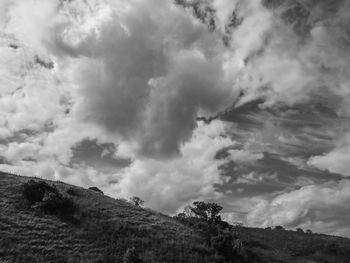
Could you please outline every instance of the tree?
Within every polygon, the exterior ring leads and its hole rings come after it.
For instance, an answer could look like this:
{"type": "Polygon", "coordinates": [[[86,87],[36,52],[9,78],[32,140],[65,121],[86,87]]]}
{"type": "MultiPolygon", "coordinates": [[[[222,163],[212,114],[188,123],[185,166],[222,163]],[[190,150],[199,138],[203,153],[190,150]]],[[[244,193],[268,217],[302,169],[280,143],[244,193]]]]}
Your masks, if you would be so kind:
{"type": "Polygon", "coordinates": [[[130,201],[133,205],[138,206],[140,207],[144,205],[144,202],[140,197],[134,196],[130,198],[130,201]]]}
{"type": "Polygon", "coordinates": [[[277,230],[285,230],[283,226],[278,225],[277,227],[276,225],[274,229],[277,230]]]}
{"type": "Polygon", "coordinates": [[[306,232],[308,234],[312,234],[312,231],[309,229],[307,229],[306,232]]]}
{"type": "Polygon", "coordinates": [[[298,228],[295,230],[299,233],[304,233],[303,229],[302,228],[298,228]]]}
{"type": "Polygon", "coordinates": [[[222,209],[223,208],[219,205],[215,203],[206,203],[202,201],[197,201],[193,203],[194,207],[191,208],[192,212],[198,217],[203,219],[209,222],[210,223],[216,223],[221,221],[221,218],[219,214],[222,209]]]}

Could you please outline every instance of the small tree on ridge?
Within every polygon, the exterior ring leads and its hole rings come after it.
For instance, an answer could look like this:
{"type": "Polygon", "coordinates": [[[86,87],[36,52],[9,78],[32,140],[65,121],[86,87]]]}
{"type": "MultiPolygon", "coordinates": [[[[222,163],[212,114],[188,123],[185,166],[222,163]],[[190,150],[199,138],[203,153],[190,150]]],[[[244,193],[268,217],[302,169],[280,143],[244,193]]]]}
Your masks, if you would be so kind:
{"type": "Polygon", "coordinates": [[[134,196],[130,198],[130,201],[133,205],[141,207],[144,205],[144,199],[143,201],[140,197],[134,196]]]}

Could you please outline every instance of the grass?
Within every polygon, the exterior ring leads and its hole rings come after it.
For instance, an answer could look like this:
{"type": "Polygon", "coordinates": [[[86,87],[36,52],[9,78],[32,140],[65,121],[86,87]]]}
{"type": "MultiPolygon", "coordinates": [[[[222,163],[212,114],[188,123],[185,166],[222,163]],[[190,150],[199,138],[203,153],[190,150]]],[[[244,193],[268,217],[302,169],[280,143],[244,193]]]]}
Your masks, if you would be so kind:
{"type": "MultiPolygon", "coordinates": [[[[72,200],[77,208],[76,214],[77,222],[72,222],[59,217],[54,214],[48,214],[39,209],[35,209],[28,203],[23,195],[23,184],[32,178],[0,173],[0,263],[25,262],[107,262],[121,262],[124,255],[127,250],[134,247],[144,263],[172,263],[190,262],[207,263],[221,262],[214,249],[206,245],[206,240],[201,231],[196,227],[183,224],[173,218],[151,210],[138,207],[130,204],[124,200],[114,199],[97,192],[59,182],[46,181],[51,185],[55,185],[60,194],[72,200]]],[[[230,262],[269,263],[336,263],[350,263],[350,239],[322,235],[298,233],[293,231],[239,227],[239,240],[242,244],[245,261],[236,260],[230,262]]]]}
{"type": "Polygon", "coordinates": [[[12,262],[48,262],[106,262],[121,259],[126,250],[133,246],[140,250],[141,256],[146,258],[145,262],[187,262],[183,260],[178,261],[177,255],[185,254],[190,247],[183,246],[184,240],[195,243],[200,237],[190,229],[182,225],[170,217],[160,216],[153,212],[132,205],[122,200],[117,200],[100,194],[96,192],[58,182],[52,182],[62,194],[73,189],[76,195],[64,194],[71,198],[78,206],[80,213],[80,221],[79,225],[63,221],[55,216],[28,208],[21,192],[22,185],[31,178],[0,173],[0,259],[12,262]],[[174,257],[174,260],[164,261],[167,256],[174,257]],[[165,255],[164,251],[165,247],[169,250],[165,255]]]}

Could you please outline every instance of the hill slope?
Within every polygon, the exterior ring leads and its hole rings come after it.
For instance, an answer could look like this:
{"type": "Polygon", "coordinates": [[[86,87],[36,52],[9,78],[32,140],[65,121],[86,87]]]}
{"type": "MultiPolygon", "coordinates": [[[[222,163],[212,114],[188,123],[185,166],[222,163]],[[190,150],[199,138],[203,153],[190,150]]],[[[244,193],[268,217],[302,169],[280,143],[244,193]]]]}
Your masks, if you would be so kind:
{"type": "Polygon", "coordinates": [[[75,196],[71,196],[81,212],[78,223],[63,220],[55,216],[28,207],[22,195],[22,185],[32,178],[9,175],[0,173],[0,258],[7,258],[11,262],[101,262],[117,262],[113,259],[121,259],[127,248],[134,246],[142,251],[142,257],[148,262],[165,262],[164,260],[171,262],[178,262],[179,257],[182,262],[181,254],[188,254],[187,247],[183,245],[184,241],[195,242],[199,237],[190,229],[182,225],[169,217],[134,206],[122,200],[116,200],[93,191],[80,188],[57,182],[48,182],[54,184],[61,193],[66,193],[68,189],[75,190],[75,196]],[[176,261],[171,260],[176,257],[176,261]]]}
{"type": "MultiPolygon", "coordinates": [[[[206,237],[198,227],[187,223],[183,224],[172,218],[153,211],[134,206],[122,200],[116,200],[94,191],[73,186],[59,182],[44,181],[56,188],[63,196],[68,197],[74,202],[76,209],[72,218],[64,218],[51,213],[44,212],[34,205],[29,205],[23,194],[23,184],[33,178],[24,177],[0,173],[0,262],[121,262],[128,248],[135,247],[143,262],[228,262],[217,256],[217,252],[214,248],[206,246],[206,237]]],[[[239,228],[238,232],[241,251],[244,255],[235,262],[310,262],[350,262],[350,240],[345,238],[297,233],[292,231],[239,228]]]]}

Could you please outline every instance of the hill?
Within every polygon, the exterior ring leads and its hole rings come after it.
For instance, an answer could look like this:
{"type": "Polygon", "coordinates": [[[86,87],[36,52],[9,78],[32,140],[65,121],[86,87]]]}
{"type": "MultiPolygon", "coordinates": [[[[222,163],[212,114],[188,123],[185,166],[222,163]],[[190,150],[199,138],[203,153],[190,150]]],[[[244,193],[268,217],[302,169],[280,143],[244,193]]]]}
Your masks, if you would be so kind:
{"type": "Polygon", "coordinates": [[[108,197],[99,192],[70,185],[64,183],[0,173],[0,263],[25,262],[175,262],[281,262],[309,263],[314,262],[350,262],[350,239],[314,234],[298,233],[294,231],[233,227],[225,223],[215,228],[216,236],[212,236],[208,246],[208,227],[197,218],[172,218],[154,211],[135,206],[125,201],[108,197]],[[52,188],[52,193],[46,195],[42,202],[31,202],[24,192],[24,187],[34,180],[52,188]],[[235,240],[227,239],[231,232],[235,232],[235,240]],[[136,254],[134,261],[125,258],[132,254],[136,254]],[[234,258],[226,257],[225,252],[234,253],[234,258]],[[225,240],[231,240],[229,244],[225,240]]]}

